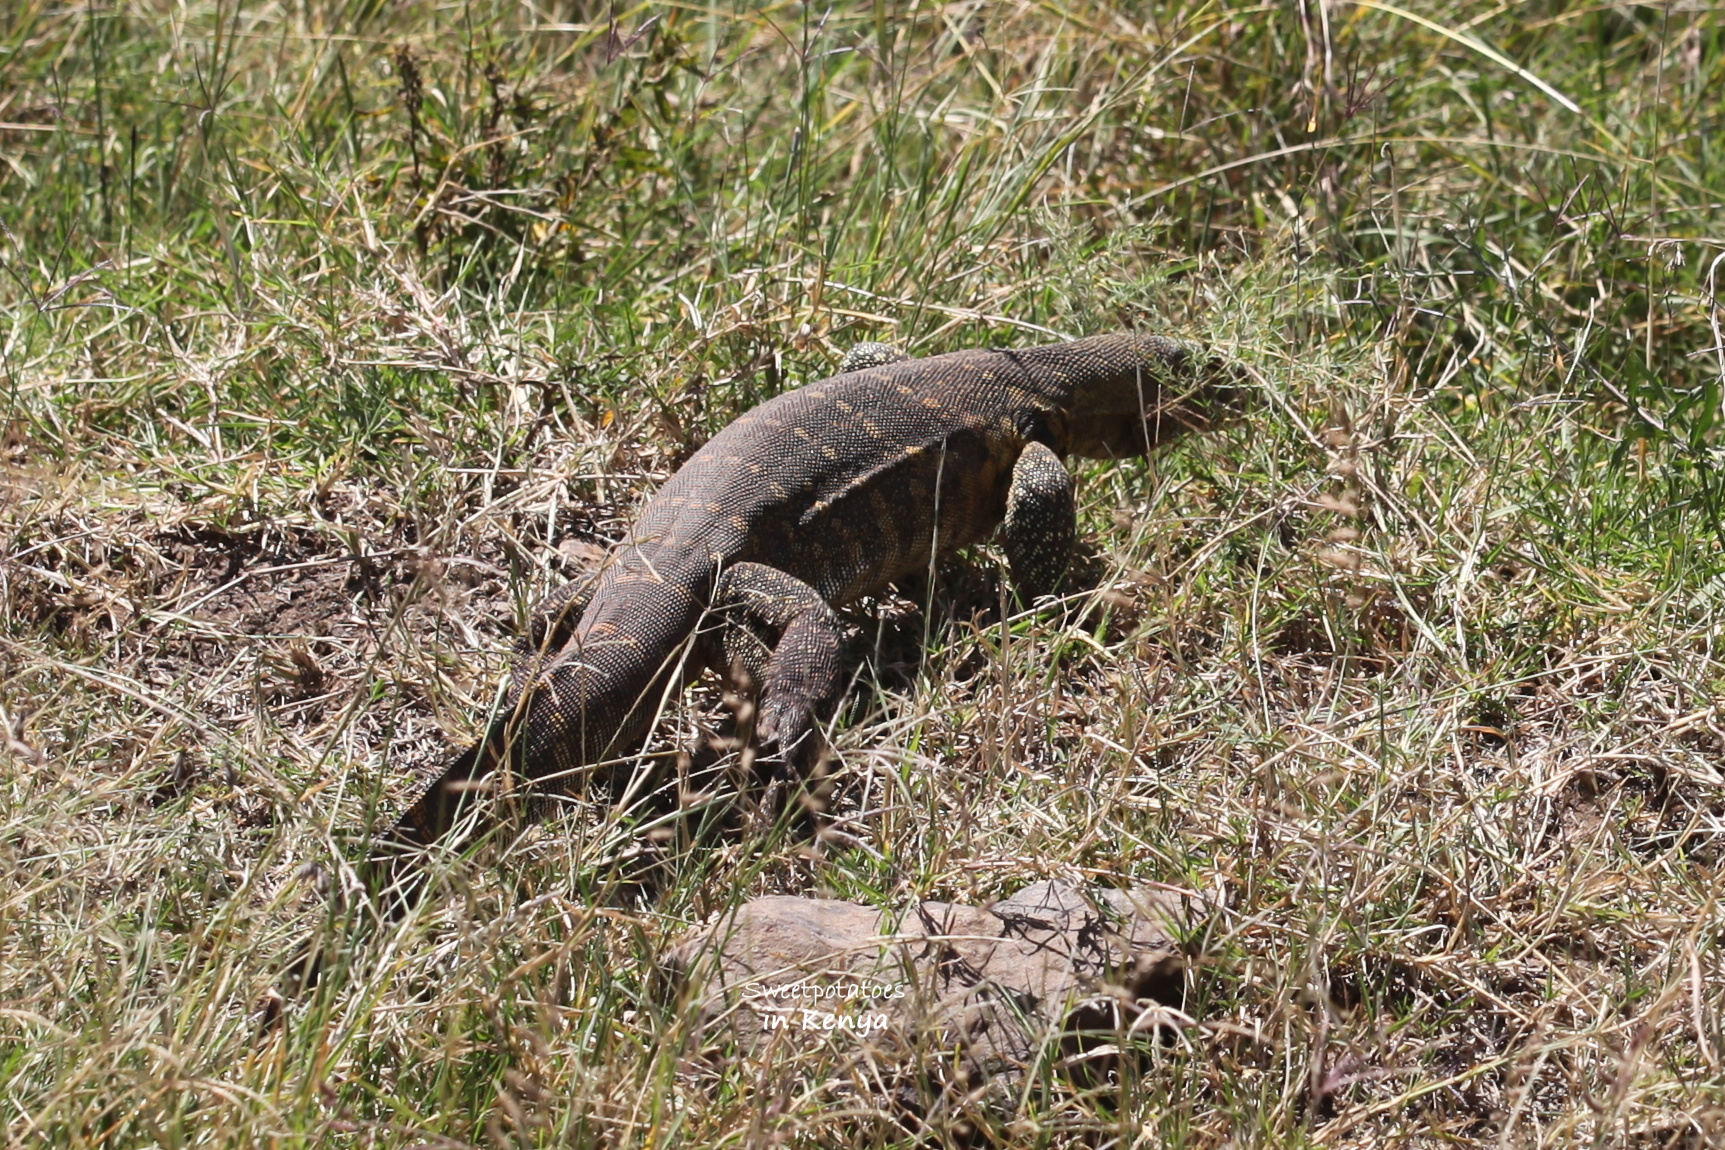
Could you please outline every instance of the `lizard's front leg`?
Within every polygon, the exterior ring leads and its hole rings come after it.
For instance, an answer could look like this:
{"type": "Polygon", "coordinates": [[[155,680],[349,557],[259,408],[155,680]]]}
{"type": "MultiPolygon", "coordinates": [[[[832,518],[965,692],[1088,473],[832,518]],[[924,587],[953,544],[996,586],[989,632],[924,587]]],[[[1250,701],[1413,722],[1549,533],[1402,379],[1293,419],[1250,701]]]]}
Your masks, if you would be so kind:
{"type": "Polygon", "coordinates": [[[1057,589],[1066,572],[1076,532],[1074,481],[1054,451],[1040,442],[1030,442],[1021,453],[1013,470],[1002,531],[1011,574],[1021,599],[1026,605],[1057,589]]]}
{"type": "Polygon", "coordinates": [[[841,689],[842,635],[837,615],[812,587],[787,573],[761,564],[744,562],[727,569],[719,580],[712,606],[724,619],[716,637],[724,671],[746,674],[758,690],[755,734],[762,747],[777,748],[789,763],[804,771],[813,765],[818,748],[817,722],[836,702],[841,689]]]}
{"type": "Polygon", "coordinates": [[[842,374],[882,367],[911,359],[909,355],[892,344],[871,341],[857,344],[850,348],[839,366],[838,373],[842,374]]]}

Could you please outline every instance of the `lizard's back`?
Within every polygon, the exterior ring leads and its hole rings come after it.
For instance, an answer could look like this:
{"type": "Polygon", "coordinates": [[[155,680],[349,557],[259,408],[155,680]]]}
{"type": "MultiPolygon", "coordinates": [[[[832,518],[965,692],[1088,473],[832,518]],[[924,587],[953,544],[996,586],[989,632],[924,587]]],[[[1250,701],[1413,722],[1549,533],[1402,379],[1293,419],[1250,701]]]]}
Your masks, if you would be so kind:
{"type": "Polygon", "coordinates": [[[1021,437],[1013,417],[1028,402],[1023,369],[1001,352],[968,351],[833,377],[781,395],[745,413],[699,450],[653,499],[617,552],[589,610],[591,626],[614,620],[612,589],[662,577],[693,582],[709,576],[716,566],[745,561],[771,565],[809,583],[829,602],[844,603],[961,546],[983,539],[1001,519],[1012,449],[1021,437]]]}

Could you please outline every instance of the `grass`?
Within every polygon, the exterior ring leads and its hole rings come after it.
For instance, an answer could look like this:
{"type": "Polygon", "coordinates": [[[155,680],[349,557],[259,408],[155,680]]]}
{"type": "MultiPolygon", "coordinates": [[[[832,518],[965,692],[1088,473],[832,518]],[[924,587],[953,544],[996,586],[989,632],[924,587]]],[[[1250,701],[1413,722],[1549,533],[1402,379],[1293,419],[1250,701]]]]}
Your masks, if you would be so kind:
{"type": "MultiPolygon", "coordinates": [[[[916,897],[987,900],[1041,876],[1166,883],[1208,895],[1185,1002],[1195,1023],[1100,1093],[1053,1085],[997,1119],[1009,1141],[1037,1145],[1706,1145],[1725,1134],[1721,662],[1720,279],[1725,25],[1710,5],[1093,3],[795,6],[138,2],[73,8],[19,0],[0,11],[0,587],[0,861],[0,1080],[11,1139],[65,1145],[592,1145],[912,1142],[916,1132],[844,1089],[847,1063],[701,1062],[687,1020],[655,980],[655,957],[688,926],[754,892],[822,892],[898,909],[916,897]],[[829,371],[848,344],[883,337],[924,353],[1132,326],[1205,339],[1245,368],[1260,399],[1250,419],[1151,461],[1081,468],[1082,576],[1061,609],[1001,619],[998,553],[983,547],[916,599],[856,611],[859,688],[836,728],[844,838],[819,850],[765,827],[686,842],[583,808],[441,868],[437,895],[401,926],[361,946],[328,899],[413,776],[474,732],[533,599],[583,567],[690,450],[753,403],[829,371]],[[277,958],[308,931],[325,931],[339,962],[305,1001],[271,1005],[277,958]]],[[[714,700],[698,691],[661,724],[664,752],[704,745],[714,700]]]]}

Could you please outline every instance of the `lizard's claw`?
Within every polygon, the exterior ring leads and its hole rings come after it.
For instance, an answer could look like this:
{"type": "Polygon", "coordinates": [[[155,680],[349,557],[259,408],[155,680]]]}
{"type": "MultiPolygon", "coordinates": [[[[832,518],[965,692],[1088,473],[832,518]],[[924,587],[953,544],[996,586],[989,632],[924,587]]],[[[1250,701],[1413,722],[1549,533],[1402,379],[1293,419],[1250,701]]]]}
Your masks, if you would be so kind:
{"type": "Polygon", "coordinates": [[[763,757],[771,758],[779,764],[778,770],[790,783],[814,785],[826,745],[819,728],[814,707],[808,700],[797,698],[775,699],[769,695],[761,706],[755,732],[755,740],[763,757]]]}
{"type": "Polygon", "coordinates": [[[760,766],[766,786],[764,797],[770,807],[782,813],[788,809],[798,812],[796,819],[816,819],[807,829],[818,832],[822,812],[827,808],[833,781],[827,778],[828,747],[816,720],[816,710],[806,698],[773,698],[770,694],[761,704],[754,739],[761,755],[760,766]]]}
{"type": "Polygon", "coordinates": [[[764,748],[769,747],[775,748],[788,757],[811,734],[814,727],[812,709],[806,700],[776,696],[770,694],[760,705],[755,731],[757,743],[764,748]]]}

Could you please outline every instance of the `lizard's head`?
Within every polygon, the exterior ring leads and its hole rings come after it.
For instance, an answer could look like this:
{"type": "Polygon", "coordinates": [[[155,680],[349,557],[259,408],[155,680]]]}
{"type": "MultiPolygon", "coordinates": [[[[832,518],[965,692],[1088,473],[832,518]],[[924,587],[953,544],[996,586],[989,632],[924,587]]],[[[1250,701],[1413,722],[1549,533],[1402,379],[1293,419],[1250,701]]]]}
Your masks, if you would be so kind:
{"type": "Polygon", "coordinates": [[[1067,450],[1072,454],[1094,458],[1115,458],[1140,455],[1188,431],[1208,428],[1235,406],[1239,389],[1233,373],[1198,346],[1158,336],[1121,334],[1080,341],[1087,346],[1082,368],[1071,373],[1072,396],[1067,421],[1067,450]]]}

